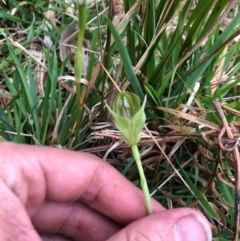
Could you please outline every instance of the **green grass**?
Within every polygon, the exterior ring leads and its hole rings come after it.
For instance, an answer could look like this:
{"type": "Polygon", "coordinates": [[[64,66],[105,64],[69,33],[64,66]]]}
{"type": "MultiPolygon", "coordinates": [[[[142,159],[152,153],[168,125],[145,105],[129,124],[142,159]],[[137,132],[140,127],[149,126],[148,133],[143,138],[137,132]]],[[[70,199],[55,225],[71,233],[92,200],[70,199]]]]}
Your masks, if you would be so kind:
{"type": "MultiPolygon", "coordinates": [[[[61,59],[60,52],[63,48],[60,41],[62,33],[78,16],[76,10],[70,8],[71,3],[67,3],[62,0],[53,1],[51,6],[48,1],[24,1],[6,0],[0,4],[0,139],[33,145],[62,146],[68,149],[86,151],[104,157],[134,184],[139,185],[139,176],[131,154],[130,148],[120,143],[115,149],[111,146],[119,141],[119,134],[112,124],[110,115],[104,105],[105,100],[111,106],[118,91],[117,86],[122,90],[126,89],[138,95],[141,100],[147,95],[147,105],[146,109],[148,133],[145,129],[139,147],[147,181],[154,198],[167,208],[184,206],[193,207],[203,212],[212,224],[215,240],[228,240],[232,238],[235,224],[234,217],[234,194],[235,160],[231,151],[226,153],[220,149],[217,137],[222,127],[222,122],[212,104],[213,99],[223,103],[224,114],[230,126],[235,138],[239,138],[240,114],[239,110],[240,42],[237,37],[240,33],[239,26],[240,18],[239,1],[219,0],[214,1],[204,0],[198,1],[188,0],[184,1],[146,0],[142,6],[141,1],[123,1],[126,14],[118,26],[114,24],[110,13],[106,8],[108,2],[102,1],[90,8],[84,43],[88,57],[85,62],[86,75],[83,75],[81,96],[82,102],[81,131],[76,131],[77,108],[73,67],[75,38],[68,43],[72,48],[72,53],[65,59],[61,59]],[[53,44],[50,48],[44,45],[47,35],[53,44]],[[52,11],[52,19],[45,18],[48,10],[52,11]],[[211,143],[207,142],[206,137],[216,145],[211,148],[211,143]],[[189,99],[194,89],[195,93],[191,102],[189,99]],[[232,107],[235,111],[226,108],[232,107]]],[[[224,135],[224,141],[230,139],[224,135]]]]}

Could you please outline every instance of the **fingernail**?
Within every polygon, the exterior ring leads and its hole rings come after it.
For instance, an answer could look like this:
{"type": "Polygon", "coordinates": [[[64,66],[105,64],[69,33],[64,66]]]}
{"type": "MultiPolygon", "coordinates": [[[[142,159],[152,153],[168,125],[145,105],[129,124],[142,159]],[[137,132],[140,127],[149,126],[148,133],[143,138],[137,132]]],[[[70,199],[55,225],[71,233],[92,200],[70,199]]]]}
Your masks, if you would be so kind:
{"type": "Polygon", "coordinates": [[[207,224],[201,216],[193,215],[192,214],[184,217],[179,220],[178,221],[175,225],[174,229],[175,241],[193,241],[191,240],[198,241],[212,241],[212,234],[211,230],[210,225],[207,224]]]}

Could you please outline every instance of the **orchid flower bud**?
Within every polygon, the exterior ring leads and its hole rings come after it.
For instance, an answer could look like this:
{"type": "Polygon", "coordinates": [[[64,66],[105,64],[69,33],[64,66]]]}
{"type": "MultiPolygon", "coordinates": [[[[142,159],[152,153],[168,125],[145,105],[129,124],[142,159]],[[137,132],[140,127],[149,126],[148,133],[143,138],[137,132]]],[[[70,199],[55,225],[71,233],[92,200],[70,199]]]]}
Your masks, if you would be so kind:
{"type": "Polygon", "coordinates": [[[87,5],[95,1],[96,0],[72,0],[73,2],[79,5],[87,5]]]}
{"type": "Polygon", "coordinates": [[[114,122],[117,128],[120,132],[123,140],[129,145],[131,146],[136,145],[139,141],[141,137],[141,132],[146,120],[146,118],[144,110],[146,102],[146,95],[142,106],[140,104],[140,100],[138,96],[132,93],[125,91],[118,94],[113,103],[113,107],[112,111],[108,105],[106,105],[108,109],[112,115],[114,119],[114,122]]]}

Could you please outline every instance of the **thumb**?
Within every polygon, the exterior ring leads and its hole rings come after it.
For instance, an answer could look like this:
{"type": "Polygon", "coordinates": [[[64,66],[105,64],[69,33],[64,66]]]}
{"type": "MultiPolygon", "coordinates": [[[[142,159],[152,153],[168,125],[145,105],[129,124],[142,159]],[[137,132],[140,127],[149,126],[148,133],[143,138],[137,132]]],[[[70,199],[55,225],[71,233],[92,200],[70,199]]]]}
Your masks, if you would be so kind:
{"type": "Polygon", "coordinates": [[[186,208],[178,208],[180,209],[168,210],[153,214],[138,220],[130,224],[125,228],[120,231],[106,241],[109,241],[148,241],[184,241],[212,241],[212,236],[211,229],[209,224],[205,217],[200,213],[195,210],[186,208]]]}

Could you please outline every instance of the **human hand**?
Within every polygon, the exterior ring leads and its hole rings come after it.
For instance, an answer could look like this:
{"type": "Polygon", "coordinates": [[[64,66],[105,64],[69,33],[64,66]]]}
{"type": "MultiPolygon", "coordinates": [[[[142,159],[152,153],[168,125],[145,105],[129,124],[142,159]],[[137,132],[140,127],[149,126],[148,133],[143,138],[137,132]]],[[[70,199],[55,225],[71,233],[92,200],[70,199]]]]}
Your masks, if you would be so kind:
{"type": "Polygon", "coordinates": [[[193,209],[183,208],[172,210],[166,210],[156,201],[152,199],[153,214],[148,216],[141,190],[134,186],[109,164],[90,154],[75,152],[53,148],[19,145],[11,143],[0,143],[0,240],[33,241],[78,241],[82,240],[93,241],[100,241],[104,240],[113,241],[131,241],[135,240],[144,241],[208,241],[212,240],[210,226],[202,214],[193,209]]]}

